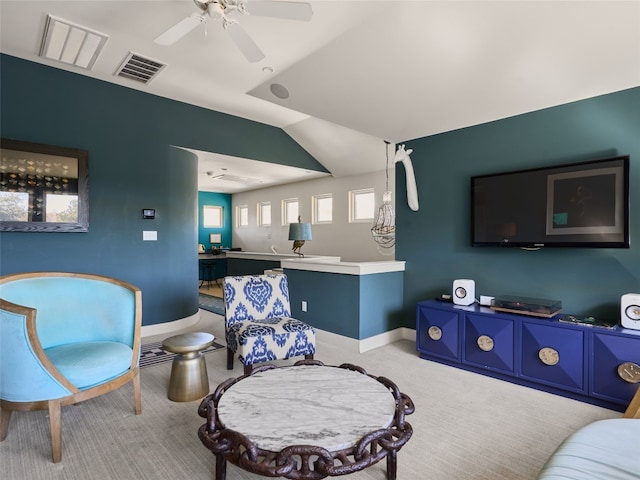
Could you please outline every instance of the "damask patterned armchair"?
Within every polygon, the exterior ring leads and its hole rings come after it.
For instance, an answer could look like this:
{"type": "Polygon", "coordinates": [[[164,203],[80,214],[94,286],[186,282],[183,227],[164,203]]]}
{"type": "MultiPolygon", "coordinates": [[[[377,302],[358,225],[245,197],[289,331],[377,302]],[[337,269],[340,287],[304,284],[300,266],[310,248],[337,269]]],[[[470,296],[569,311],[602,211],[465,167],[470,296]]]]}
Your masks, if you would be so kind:
{"type": "Polygon", "coordinates": [[[308,359],[312,359],[315,352],[315,331],[311,326],[291,317],[288,284],[286,275],[250,275],[224,277],[225,326],[227,349],[227,368],[232,369],[236,352],[244,367],[244,374],[250,374],[254,364],[304,355],[308,359]]]}

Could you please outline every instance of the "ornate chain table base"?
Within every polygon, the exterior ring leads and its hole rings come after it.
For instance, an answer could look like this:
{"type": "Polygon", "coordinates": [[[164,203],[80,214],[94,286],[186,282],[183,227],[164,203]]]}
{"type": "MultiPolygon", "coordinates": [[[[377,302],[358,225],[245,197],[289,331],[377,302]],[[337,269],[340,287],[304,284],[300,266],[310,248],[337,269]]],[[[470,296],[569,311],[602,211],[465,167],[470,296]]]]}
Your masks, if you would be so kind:
{"type": "MultiPolygon", "coordinates": [[[[405,394],[401,393],[394,383],[383,377],[375,377],[367,374],[364,369],[350,364],[344,364],[337,367],[325,367],[321,361],[305,360],[296,363],[294,367],[306,366],[341,369],[361,374],[382,384],[390,394],[395,402],[395,411],[389,424],[366,434],[350,445],[335,449],[314,445],[289,445],[276,451],[260,448],[243,433],[226,427],[220,419],[219,408],[221,397],[234,385],[246,378],[259,375],[277,368],[271,365],[255,368],[251,375],[230,379],[218,386],[214,393],[203,399],[198,411],[199,415],[207,420],[199,429],[198,434],[203,444],[216,455],[216,480],[226,480],[226,463],[229,462],[247,471],[269,477],[283,477],[296,480],[313,480],[349,474],[363,469],[375,464],[386,457],[387,461],[387,480],[395,480],[397,469],[397,453],[412,436],[412,426],[405,420],[405,416],[414,413],[413,401],[405,394]]],[[[367,404],[354,406],[360,410],[366,410],[367,404]]],[[[287,385],[277,385],[279,390],[286,389],[287,385]]],[[[289,401],[294,404],[297,398],[293,395],[289,401]]],[[[329,390],[332,385],[325,385],[329,390]]],[[[293,367],[278,367],[284,369],[293,367]]]]}

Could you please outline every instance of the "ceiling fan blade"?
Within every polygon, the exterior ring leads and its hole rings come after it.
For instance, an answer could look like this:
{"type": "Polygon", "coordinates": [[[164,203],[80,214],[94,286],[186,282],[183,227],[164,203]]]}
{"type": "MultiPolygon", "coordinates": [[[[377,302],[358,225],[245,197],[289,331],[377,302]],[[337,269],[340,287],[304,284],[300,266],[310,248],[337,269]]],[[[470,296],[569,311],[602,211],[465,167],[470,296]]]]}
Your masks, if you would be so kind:
{"type": "Polygon", "coordinates": [[[264,54],[242,27],[237,23],[231,23],[226,29],[232,39],[250,63],[254,63],[259,61],[266,57],[264,54]]]}
{"type": "Polygon", "coordinates": [[[312,8],[309,3],[299,2],[259,0],[255,1],[246,1],[245,8],[250,15],[272,17],[292,20],[305,21],[310,21],[313,14],[312,8]]]}
{"type": "Polygon", "coordinates": [[[162,45],[172,45],[203,22],[204,20],[201,14],[195,13],[188,17],[187,17],[163,33],[154,40],[155,43],[162,45]]]}

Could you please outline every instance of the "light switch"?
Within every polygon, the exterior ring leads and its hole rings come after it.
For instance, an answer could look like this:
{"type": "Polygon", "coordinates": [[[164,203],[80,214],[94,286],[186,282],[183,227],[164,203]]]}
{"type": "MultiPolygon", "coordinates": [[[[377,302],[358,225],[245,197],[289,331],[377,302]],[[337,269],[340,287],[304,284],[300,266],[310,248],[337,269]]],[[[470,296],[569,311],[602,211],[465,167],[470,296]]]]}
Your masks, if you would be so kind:
{"type": "Polygon", "coordinates": [[[156,241],[157,239],[157,231],[143,231],[143,241],[156,241]]]}

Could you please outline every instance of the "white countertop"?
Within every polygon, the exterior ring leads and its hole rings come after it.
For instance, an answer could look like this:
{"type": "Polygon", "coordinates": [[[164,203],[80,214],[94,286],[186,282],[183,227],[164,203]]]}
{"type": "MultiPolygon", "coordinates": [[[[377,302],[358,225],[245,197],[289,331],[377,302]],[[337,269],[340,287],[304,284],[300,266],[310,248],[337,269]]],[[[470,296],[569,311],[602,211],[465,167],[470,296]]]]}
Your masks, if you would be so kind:
{"type": "Polygon", "coordinates": [[[327,262],[309,261],[301,262],[297,260],[283,260],[281,263],[282,268],[310,271],[356,275],[363,275],[404,271],[405,269],[405,261],[383,261],[361,262],[343,262],[339,261],[333,262],[327,262]]]}
{"type": "Polygon", "coordinates": [[[324,261],[334,262],[339,261],[341,257],[321,256],[307,256],[301,257],[296,254],[283,254],[240,251],[228,251],[226,254],[226,258],[232,258],[256,260],[264,260],[271,261],[286,260],[307,261],[326,262],[324,261]]]}
{"type": "Polygon", "coordinates": [[[226,258],[231,258],[274,261],[280,261],[280,267],[289,269],[355,275],[363,275],[394,272],[405,271],[405,261],[397,261],[393,260],[383,261],[357,262],[346,262],[340,261],[342,257],[330,256],[299,256],[295,254],[281,254],[254,252],[243,252],[230,251],[226,253],[226,258]]]}

